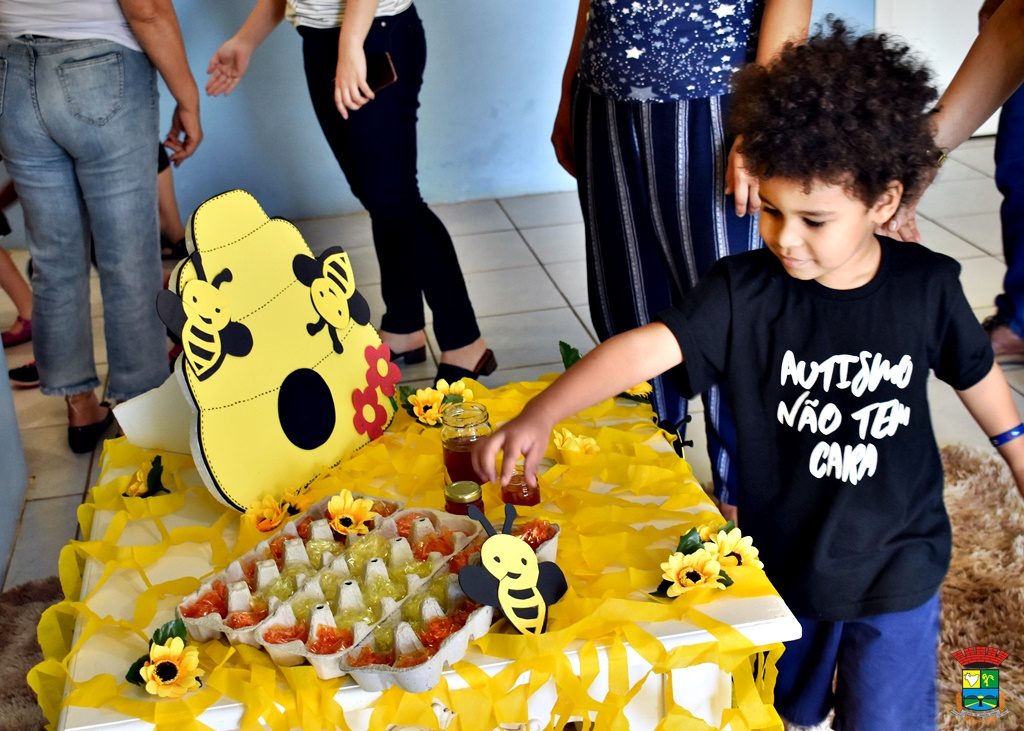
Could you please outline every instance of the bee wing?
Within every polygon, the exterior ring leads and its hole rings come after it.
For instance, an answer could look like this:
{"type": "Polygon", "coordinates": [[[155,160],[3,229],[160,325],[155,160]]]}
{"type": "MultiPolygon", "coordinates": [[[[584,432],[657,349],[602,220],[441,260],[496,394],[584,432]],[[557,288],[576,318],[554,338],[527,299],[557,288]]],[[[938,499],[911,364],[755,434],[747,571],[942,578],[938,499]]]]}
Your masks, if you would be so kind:
{"type": "Polygon", "coordinates": [[[538,590],[548,605],[555,603],[566,593],[568,587],[564,574],[558,565],[553,562],[540,562],[538,568],[539,572],[537,584],[538,590]]]}
{"type": "Polygon", "coordinates": [[[253,344],[253,338],[250,329],[242,323],[231,321],[222,329],[221,334],[222,347],[225,352],[236,357],[243,357],[250,352],[253,344]]]}
{"type": "Polygon", "coordinates": [[[499,607],[498,592],[498,580],[482,566],[465,566],[458,572],[459,584],[465,594],[475,602],[495,607],[499,607]]]}
{"type": "Polygon", "coordinates": [[[321,270],[321,266],[319,262],[311,256],[304,254],[297,254],[293,259],[292,264],[292,268],[297,280],[306,286],[310,286],[314,280],[320,276],[321,270]]]}
{"type": "Polygon", "coordinates": [[[369,305],[361,293],[357,289],[348,301],[350,318],[360,325],[365,325],[369,323],[371,314],[369,305]]]}
{"type": "Polygon", "coordinates": [[[177,336],[180,338],[187,318],[184,311],[180,297],[168,290],[162,290],[158,293],[157,300],[157,305],[158,315],[166,327],[177,336]]]}

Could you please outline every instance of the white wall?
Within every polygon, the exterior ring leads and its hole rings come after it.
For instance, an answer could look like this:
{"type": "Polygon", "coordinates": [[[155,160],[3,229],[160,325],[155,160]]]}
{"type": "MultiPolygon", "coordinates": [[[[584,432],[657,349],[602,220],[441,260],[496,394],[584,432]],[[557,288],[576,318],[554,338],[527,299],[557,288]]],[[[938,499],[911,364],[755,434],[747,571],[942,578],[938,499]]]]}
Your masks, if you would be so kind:
{"type": "MultiPolygon", "coordinates": [[[[549,141],[551,122],[557,106],[561,75],[575,17],[576,0],[520,0],[513,2],[470,0],[422,0],[416,4],[427,32],[428,59],[419,126],[421,184],[427,201],[442,202],[571,189],[574,182],[555,163],[549,141]]],[[[232,187],[247,187],[273,214],[294,218],[350,212],[359,208],[323,139],[310,107],[302,73],[300,39],[291,26],[281,25],[260,48],[244,81],[230,98],[203,98],[202,116],[206,138],[197,155],[176,171],[176,186],[184,216],[207,197],[232,187]]],[[[252,6],[243,0],[224,2],[178,0],[176,5],[185,35],[189,59],[195,76],[203,85],[207,61],[221,41],[235,31],[252,6]]],[[[819,0],[815,8],[816,18],[833,11],[867,29],[873,24],[873,3],[868,0],[819,0]]],[[[173,103],[164,90],[161,104],[166,132],[173,103]]]]}

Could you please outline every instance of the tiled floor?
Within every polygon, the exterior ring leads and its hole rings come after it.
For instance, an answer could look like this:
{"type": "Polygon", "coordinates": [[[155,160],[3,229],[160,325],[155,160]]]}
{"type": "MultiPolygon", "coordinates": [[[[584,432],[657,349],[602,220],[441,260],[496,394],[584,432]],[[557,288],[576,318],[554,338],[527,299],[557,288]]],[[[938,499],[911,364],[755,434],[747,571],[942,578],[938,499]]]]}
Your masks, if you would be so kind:
{"type": "MultiPolygon", "coordinates": [[[[490,385],[531,378],[560,369],[557,341],[564,340],[586,350],[595,344],[586,304],[583,229],[576,193],[550,194],[444,205],[434,208],[452,232],[483,334],[497,354],[501,368],[486,382],[490,385]]],[[[15,547],[7,568],[7,557],[0,556],[0,575],[5,587],[56,573],[58,549],[76,533],[75,511],[92,479],[94,456],[74,456],[66,447],[63,403],[58,399],[42,397],[38,390],[16,391],[15,402],[31,480],[15,547]]],[[[999,197],[992,179],[992,139],[972,140],[954,154],[920,205],[924,243],[958,259],[963,265],[962,279],[970,302],[981,319],[991,313],[993,296],[1000,290],[1003,271],[998,218],[999,197]]],[[[374,312],[381,311],[378,265],[371,244],[369,221],[364,214],[302,221],[298,226],[316,251],[338,242],[351,251],[356,276],[374,312]]],[[[985,449],[988,443],[948,386],[935,381],[932,391],[932,417],[940,443],[959,442],[985,449]]],[[[691,434],[696,444],[687,453],[700,479],[709,479],[699,401],[691,434]]],[[[437,345],[430,335],[431,356],[425,364],[407,369],[406,376],[410,382],[426,382],[434,373],[437,345]]],[[[96,350],[102,378],[105,372],[101,309],[94,307],[96,350]]],[[[1024,371],[1007,371],[1020,408],[1024,411],[1024,371]]],[[[31,359],[31,345],[22,345],[6,352],[12,367],[31,359]]],[[[9,323],[15,315],[11,304],[0,292],[0,324],[9,323]]],[[[99,305],[98,287],[94,287],[94,304],[99,305]]],[[[24,264],[24,251],[16,257],[24,264]]]]}

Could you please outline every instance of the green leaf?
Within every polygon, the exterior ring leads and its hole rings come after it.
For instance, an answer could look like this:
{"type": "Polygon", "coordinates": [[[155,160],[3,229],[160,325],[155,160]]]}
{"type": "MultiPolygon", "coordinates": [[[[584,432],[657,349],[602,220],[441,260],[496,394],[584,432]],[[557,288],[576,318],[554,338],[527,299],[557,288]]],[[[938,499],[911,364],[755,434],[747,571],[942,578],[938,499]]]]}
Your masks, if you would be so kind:
{"type": "Polygon", "coordinates": [[[726,588],[727,587],[731,586],[734,582],[724,570],[720,570],[719,575],[719,583],[723,584],[726,588]]]}
{"type": "Polygon", "coordinates": [[[175,619],[164,624],[154,632],[150,645],[163,645],[174,636],[186,641],[187,637],[187,632],[183,621],[180,617],[176,617],[175,619]]]}
{"type": "Polygon", "coordinates": [[[691,528],[687,533],[681,536],[676,551],[686,555],[693,553],[702,548],[703,548],[703,543],[696,528],[691,528]]]}
{"type": "Polygon", "coordinates": [[[716,531],[716,534],[723,531],[728,533],[736,527],[734,521],[730,520],[727,522],[716,531]]]}
{"type": "Polygon", "coordinates": [[[141,675],[141,669],[149,659],[149,654],[140,657],[131,665],[125,676],[126,681],[139,686],[144,686],[145,682],[141,675]]]}
{"type": "Polygon", "coordinates": [[[582,356],[579,350],[563,341],[559,341],[559,349],[563,365],[566,370],[582,358],[582,356]]]}
{"type": "Polygon", "coordinates": [[[655,591],[649,593],[649,595],[661,598],[669,598],[667,592],[668,588],[673,585],[673,582],[667,580],[663,580],[655,591]]]}
{"type": "Polygon", "coordinates": [[[464,401],[463,396],[458,394],[448,394],[443,397],[442,404],[446,405],[450,403],[460,403],[464,401]]]}
{"type": "Polygon", "coordinates": [[[170,493],[170,491],[162,485],[162,479],[163,467],[161,458],[159,455],[153,458],[151,468],[147,476],[147,491],[144,497],[148,497],[164,493],[170,493]]]}
{"type": "Polygon", "coordinates": [[[388,399],[391,405],[393,411],[397,411],[399,407],[397,400],[394,396],[389,396],[388,399]]]}

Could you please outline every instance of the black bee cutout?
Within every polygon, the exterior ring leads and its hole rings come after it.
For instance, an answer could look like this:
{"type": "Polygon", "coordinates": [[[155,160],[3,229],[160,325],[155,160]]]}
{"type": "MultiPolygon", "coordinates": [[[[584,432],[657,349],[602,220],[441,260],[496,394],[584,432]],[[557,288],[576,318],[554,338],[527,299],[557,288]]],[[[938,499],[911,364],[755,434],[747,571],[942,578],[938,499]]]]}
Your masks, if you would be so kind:
{"type": "Polygon", "coordinates": [[[503,533],[497,534],[489,521],[476,506],[469,506],[469,516],[481,523],[489,536],[481,548],[482,566],[466,566],[459,571],[459,583],[465,594],[475,602],[500,608],[516,629],[525,634],[541,634],[547,629],[547,606],[556,602],[567,592],[567,582],[561,569],[553,562],[539,562],[533,549],[519,537],[510,534],[516,514],[515,507],[506,503],[503,533]]]}
{"type": "Polygon", "coordinates": [[[293,260],[293,271],[298,281],[310,288],[310,295],[313,306],[319,316],[317,321],[306,325],[307,332],[313,337],[326,326],[332,340],[334,351],[340,355],[343,351],[343,345],[338,332],[347,328],[351,320],[360,325],[369,324],[370,310],[365,298],[355,289],[355,281],[348,253],[339,247],[331,247],[316,259],[304,254],[297,254],[293,260]]]}
{"type": "Polygon", "coordinates": [[[244,357],[251,351],[253,344],[252,334],[246,325],[232,320],[229,306],[220,290],[221,285],[232,281],[231,271],[225,267],[211,281],[207,281],[200,255],[196,250],[190,257],[198,277],[185,283],[180,298],[168,289],[158,293],[157,304],[158,313],[165,326],[182,340],[184,356],[200,381],[210,377],[218,370],[226,355],[244,357]]]}

